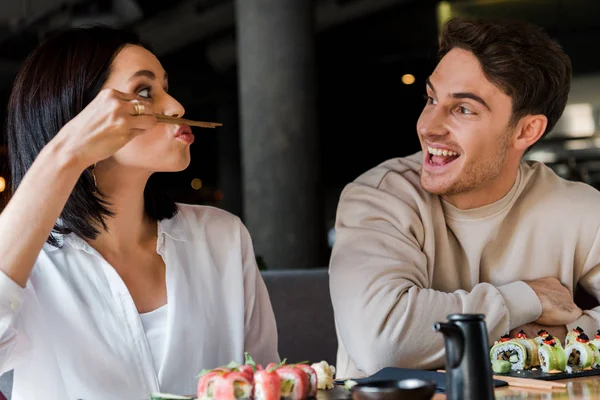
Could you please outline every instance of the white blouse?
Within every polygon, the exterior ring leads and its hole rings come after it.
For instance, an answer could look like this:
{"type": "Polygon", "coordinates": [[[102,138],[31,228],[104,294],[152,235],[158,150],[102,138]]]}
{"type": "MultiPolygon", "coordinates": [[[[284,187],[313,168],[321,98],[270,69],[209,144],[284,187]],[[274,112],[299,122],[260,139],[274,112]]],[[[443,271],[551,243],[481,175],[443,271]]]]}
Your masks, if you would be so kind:
{"type": "Polygon", "coordinates": [[[167,327],[167,313],[168,305],[164,305],[155,310],[144,313],[140,313],[140,318],[148,343],[152,357],[155,370],[158,374],[164,355],[167,327]]]}
{"type": "Polygon", "coordinates": [[[38,398],[61,399],[148,399],[151,392],[158,391],[179,394],[192,394],[196,392],[197,376],[201,370],[226,364],[233,360],[243,363],[244,351],[249,352],[258,363],[278,362],[276,325],[266,287],[257,268],[249,233],[238,218],[217,208],[179,204],[179,212],[175,217],[158,223],[157,253],[165,260],[168,309],[164,356],[155,370],[150,346],[137,309],[122,279],[98,252],[74,234],[62,236],[62,246],[58,248],[46,244],[40,253],[25,290],[0,272],[0,373],[14,368],[13,400],[26,400],[38,398]]]}

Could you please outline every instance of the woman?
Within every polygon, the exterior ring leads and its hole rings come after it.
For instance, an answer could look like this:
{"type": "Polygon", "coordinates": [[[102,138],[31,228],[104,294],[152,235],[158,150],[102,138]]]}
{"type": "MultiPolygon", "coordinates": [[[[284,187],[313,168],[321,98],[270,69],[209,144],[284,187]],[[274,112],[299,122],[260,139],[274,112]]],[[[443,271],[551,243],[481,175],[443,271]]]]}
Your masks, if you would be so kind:
{"type": "Polygon", "coordinates": [[[144,399],[153,391],[194,394],[199,371],[242,359],[245,350],[261,363],[278,362],[276,326],[266,288],[257,269],[249,234],[238,218],[216,208],[175,204],[151,184],[152,173],[181,171],[188,166],[193,138],[189,127],[158,123],[153,113],[182,117],[185,108],[168,94],[167,76],[157,58],[132,34],[103,27],[67,30],[46,40],[29,56],[17,77],[9,103],[7,133],[15,193],[0,217],[0,363],[3,372],[15,368],[13,399],[144,399]]]}

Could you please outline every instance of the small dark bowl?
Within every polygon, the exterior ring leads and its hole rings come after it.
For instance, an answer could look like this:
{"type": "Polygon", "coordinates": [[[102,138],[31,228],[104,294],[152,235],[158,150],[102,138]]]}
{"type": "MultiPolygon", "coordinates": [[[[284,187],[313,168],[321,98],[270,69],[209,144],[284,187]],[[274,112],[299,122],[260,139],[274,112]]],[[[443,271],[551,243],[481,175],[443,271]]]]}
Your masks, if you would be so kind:
{"type": "Polygon", "coordinates": [[[432,398],[437,385],[433,382],[416,379],[406,379],[404,380],[384,380],[355,385],[352,389],[352,400],[358,400],[429,400],[432,398]]]}

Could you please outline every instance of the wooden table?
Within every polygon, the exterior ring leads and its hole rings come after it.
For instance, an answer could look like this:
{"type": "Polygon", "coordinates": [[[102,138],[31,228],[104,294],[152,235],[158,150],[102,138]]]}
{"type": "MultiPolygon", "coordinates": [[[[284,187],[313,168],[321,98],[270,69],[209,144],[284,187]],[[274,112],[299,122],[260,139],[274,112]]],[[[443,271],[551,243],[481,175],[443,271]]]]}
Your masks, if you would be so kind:
{"type": "MultiPolygon", "coordinates": [[[[550,391],[531,389],[526,389],[515,387],[504,387],[496,389],[495,396],[495,400],[519,400],[523,399],[532,400],[549,400],[562,399],[591,400],[600,399],[600,376],[579,378],[557,381],[567,383],[567,388],[564,390],[556,390],[550,391]]],[[[316,400],[342,400],[351,399],[351,393],[340,386],[336,386],[334,389],[326,391],[320,391],[316,400]]],[[[447,398],[442,394],[436,394],[432,400],[442,400],[447,398]]]]}

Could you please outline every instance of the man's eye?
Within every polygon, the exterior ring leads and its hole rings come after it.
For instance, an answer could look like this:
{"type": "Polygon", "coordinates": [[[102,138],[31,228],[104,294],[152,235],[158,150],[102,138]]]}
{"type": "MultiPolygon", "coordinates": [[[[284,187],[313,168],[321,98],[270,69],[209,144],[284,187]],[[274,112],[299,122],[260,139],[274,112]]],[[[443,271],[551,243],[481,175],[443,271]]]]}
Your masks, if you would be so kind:
{"type": "Polygon", "coordinates": [[[466,115],[473,115],[474,113],[473,111],[468,108],[463,106],[459,106],[458,109],[459,113],[466,115]]]}
{"type": "Polygon", "coordinates": [[[424,98],[427,104],[432,105],[438,104],[437,103],[437,102],[433,97],[426,95],[424,95],[424,98]]]}

